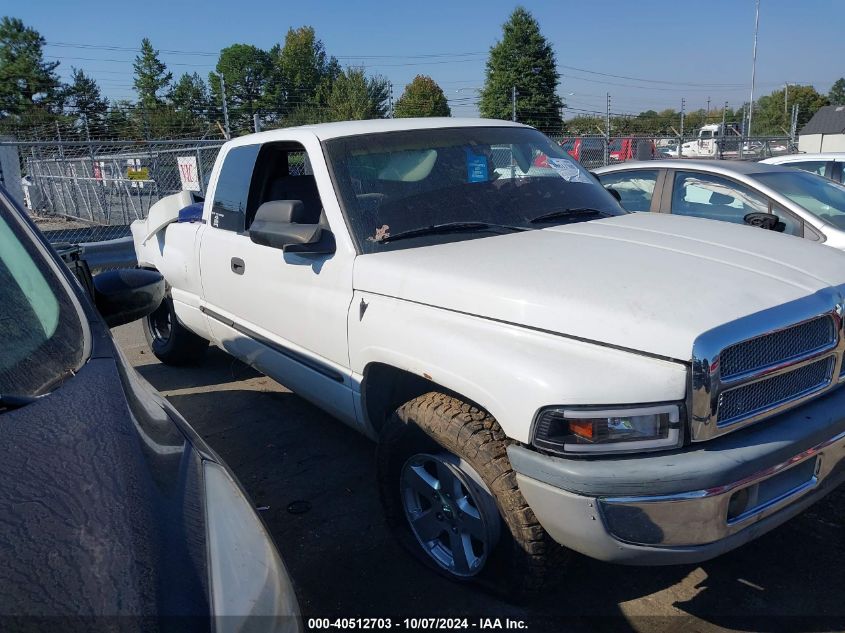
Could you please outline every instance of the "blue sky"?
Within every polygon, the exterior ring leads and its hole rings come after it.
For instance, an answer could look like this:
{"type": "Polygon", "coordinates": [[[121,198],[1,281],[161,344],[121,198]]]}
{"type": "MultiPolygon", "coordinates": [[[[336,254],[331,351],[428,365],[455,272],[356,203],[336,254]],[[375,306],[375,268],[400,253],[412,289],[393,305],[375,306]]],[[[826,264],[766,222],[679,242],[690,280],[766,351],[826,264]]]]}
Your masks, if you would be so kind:
{"type": "MultiPolygon", "coordinates": [[[[431,75],[442,87],[452,103],[453,114],[475,115],[475,91],[483,85],[486,51],[501,35],[501,26],[516,5],[513,0],[487,0],[483,3],[431,0],[425,3],[326,0],[318,2],[280,0],[222,1],[156,0],[105,2],[53,0],[33,0],[17,3],[10,13],[41,32],[49,44],[45,52],[51,60],[61,60],[60,73],[67,78],[73,65],[96,77],[107,97],[133,99],[131,62],[136,53],[120,48],[136,48],[146,35],[157,49],[211,54],[161,53],[174,75],[197,70],[204,78],[216,63],[216,51],[233,43],[249,43],[266,49],[283,40],[288,28],[311,24],[330,52],[345,65],[364,65],[370,73],[383,74],[393,82],[396,95],[418,73],[431,75]],[[113,46],[115,51],[83,46],[113,46]]],[[[681,2],[669,0],[561,0],[521,3],[533,13],[554,48],[563,78],[559,91],[571,108],[567,119],[579,110],[604,110],[605,94],[610,91],[614,112],[637,112],[649,108],[679,107],[682,96],[690,110],[727,101],[736,106],[749,98],[755,0],[706,0],[681,2]]],[[[768,93],[787,82],[812,84],[825,93],[836,78],[845,75],[845,46],[841,29],[845,23],[845,3],[841,0],[761,0],[756,96],[768,93]]]]}

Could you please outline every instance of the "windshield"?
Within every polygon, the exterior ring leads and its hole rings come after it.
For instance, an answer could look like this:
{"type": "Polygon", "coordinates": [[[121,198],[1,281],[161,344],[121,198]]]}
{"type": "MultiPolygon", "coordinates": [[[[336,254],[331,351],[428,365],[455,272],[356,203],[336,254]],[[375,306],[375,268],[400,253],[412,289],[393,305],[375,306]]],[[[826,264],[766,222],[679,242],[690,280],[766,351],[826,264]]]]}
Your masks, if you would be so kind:
{"type": "Polygon", "coordinates": [[[41,395],[50,389],[55,382],[77,368],[82,361],[84,334],[77,310],[66,291],[27,235],[21,230],[0,196],[0,338],[4,342],[0,351],[0,396],[18,395],[25,396],[41,395]]]}
{"type": "Polygon", "coordinates": [[[388,236],[447,223],[485,223],[513,228],[539,229],[552,224],[593,220],[597,215],[574,214],[570,217],[557,217],[544,224],[530,222],[539,216],[568,209],[595,209],[612,216],[626,213],[589,173],[569,157],[565,150],[536,130],[516,127],[479,127],[418,130],[347,137],[326,141],[325,147],[348,224],[360,251],[367,253],[485,237],[503,233],[478,226],[451,232],[442,230],[416,235],[412,239],[388,240],[388,236]]]}
{"type": "Polygon", "coordinates": [[[796,169],[782,172],[754,174],[754,178],[786,197],[821,219],[841,229],[845,229],[845,186],[812,173],[796,169]]]}

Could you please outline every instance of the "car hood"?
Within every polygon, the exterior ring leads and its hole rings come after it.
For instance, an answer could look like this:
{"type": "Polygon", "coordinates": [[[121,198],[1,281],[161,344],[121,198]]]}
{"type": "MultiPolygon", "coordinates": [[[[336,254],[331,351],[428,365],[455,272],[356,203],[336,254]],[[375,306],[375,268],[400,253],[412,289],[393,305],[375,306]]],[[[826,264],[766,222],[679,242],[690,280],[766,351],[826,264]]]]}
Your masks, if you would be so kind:
{"type": "MultiPolygon", "coordinates": [[[[114,358],[92,358],[78,373],[53,392],[24,407],[0,415],[0,579],[0,613],[7,615],[46,616],[196,616],[184,622],[186,629],[210,629],[201,456],[135,376],[121,376],[114,358]]],[[[126,630],[146,628],[142,620],[126,620],[126,630]]]]}
{"type": "Polygon", "coordinates": [[[355,262],[354,289],[464,313],[681,360],[689,360],[696,336],[721,324],[845,283],[845,253],[803,239],[750,227],[694,218],[642,213],[505,235],[360,256],[355,262]]]}

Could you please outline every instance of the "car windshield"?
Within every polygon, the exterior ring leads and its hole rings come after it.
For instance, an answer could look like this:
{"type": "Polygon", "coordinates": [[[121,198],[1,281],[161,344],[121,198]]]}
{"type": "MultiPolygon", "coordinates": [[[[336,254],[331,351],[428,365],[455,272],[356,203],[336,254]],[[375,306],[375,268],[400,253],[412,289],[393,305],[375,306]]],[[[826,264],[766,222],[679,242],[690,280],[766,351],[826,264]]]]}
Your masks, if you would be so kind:
{"type": "Polygon", "coordinates": [[[565,150],[534,129],[517,127],[473,127],[418,130],[354,136],[326,141],[325,148],[348,223],[361,253],[366,253],[487,237],[511,230],[540,229],[553,224],[588,221],[607,215],[619,215],[625,212],[588,172],[569,157],[565,150]],[[599,214],[562,213],[569,209],[595,209],[599,214]],[[410,239],[394,239],[396,234],[414,231],[410,239]],[[556,214],[545,222],[536,222],[537,217],[556,214]],[[453,232],[441,225],[460,223],[453,232]]]}
{"type": "Polygon", "coordinates": [[[790,169],[789,171],[754,174],[754,178],[788,198],[814,215],[838,228],[845,229],[845,186],[812,173],[796,169],[790,169]]]}
{"type": "Polygon", "coordinates": [[[0,337],[3,343],[0,353],[0,397],[40,395],[50,390],[55,383],[77,368],[82,363],[84,334],[79,314],[70,296],[29,237],[11,215],[11,211],[0,192],[0,337]]]}

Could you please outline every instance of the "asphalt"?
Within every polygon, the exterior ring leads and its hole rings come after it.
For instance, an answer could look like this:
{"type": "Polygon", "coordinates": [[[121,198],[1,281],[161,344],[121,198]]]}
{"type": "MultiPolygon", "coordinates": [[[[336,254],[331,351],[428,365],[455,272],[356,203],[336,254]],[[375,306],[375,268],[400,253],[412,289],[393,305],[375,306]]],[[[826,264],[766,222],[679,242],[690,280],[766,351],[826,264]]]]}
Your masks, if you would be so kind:
{"type": "Polygon", "coordinates": [[[392,630],[405,630],[404,618],[467,617],[470,630],[482,630],[486,624],[506,630],[507,618],[530,631],[584,631],[609,630],[666,633],[678,631],[845,631],[845,487],[839,489],[793,520],[744,547],[701,565],[648,568],[614,566],[574,555],[532,604],[513,604],[470,586],[450,582],[431,572],[404,552],[391,535],[382,516],[375,484],[374,444],[270,379],[212,347],[201,367],[175,368],[161,365],[147,348],[139,323],[114,329],[115,338],[139,373],[163,394],[237,473],[271,532],[293,577],[306,624],[309,618],[391,618],[392,630]]]}

